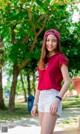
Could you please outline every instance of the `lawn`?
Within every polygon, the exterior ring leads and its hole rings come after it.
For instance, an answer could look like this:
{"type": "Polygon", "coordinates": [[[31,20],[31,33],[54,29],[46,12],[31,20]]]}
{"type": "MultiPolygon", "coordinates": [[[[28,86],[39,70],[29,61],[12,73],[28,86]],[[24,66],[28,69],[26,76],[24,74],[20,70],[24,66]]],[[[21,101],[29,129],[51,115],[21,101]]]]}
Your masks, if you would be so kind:
{"type": "MultiPolygon", "coordinates": [[[[27,103],[23,102],[16,102],[16,104],[14,112],[10,112],[9,113],[8,108],[4,109],[5,110],[0,110],[0,122],[3,122],[11,120],[12,121],[17,120],[28,117],[32,114],[29,112],[28,113],[27,107],[27,103]]],[[[7,105],[6,104],[6,106],[7,106],[7,105]]]]}
{"type": "Polygon", "coordinates": [[[67,108],[76,107],[80,107],[80,96],[78,97],[79,96],[75,96],[71,97],[68,97],[63,100],[63,109],[67,108]]]}

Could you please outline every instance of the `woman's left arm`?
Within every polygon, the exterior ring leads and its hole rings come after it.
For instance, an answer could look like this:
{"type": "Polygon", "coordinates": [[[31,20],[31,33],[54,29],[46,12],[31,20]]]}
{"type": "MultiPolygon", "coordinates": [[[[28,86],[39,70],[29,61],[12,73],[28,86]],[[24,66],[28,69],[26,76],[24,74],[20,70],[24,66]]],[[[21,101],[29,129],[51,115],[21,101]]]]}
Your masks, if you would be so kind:
{"type": "Polygon", "coordinates": [[[66,65],[64,64],[61,65],[61,70],[63,78],[64,83],[58,95],[58,96],[62,98],[66,92],[68,88],[70,85],[71,80],[70,79],[68,69],[66,65]]]}
{"type": "Polygon", "coordinates": [[[63,97],[67,90],[70,84],[70,79],[68,69],[66,65],[64,64],[61,65],[61,70],[64,82],[64,83],[59,93],[58,94],[58,95],[53,102],[50,107],[50,110],[51,114],[55,114],[56,113],[58,109],[58,105],[60,101],[61,98],[63,97]],[[60,96],[60,100],[59,98],[60,96]]]}

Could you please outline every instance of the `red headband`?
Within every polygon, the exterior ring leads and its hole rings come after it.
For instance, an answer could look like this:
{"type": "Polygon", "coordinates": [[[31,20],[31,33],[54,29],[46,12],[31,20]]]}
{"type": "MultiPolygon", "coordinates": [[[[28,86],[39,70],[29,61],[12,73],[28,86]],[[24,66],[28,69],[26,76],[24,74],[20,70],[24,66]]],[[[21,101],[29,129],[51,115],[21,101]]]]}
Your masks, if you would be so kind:
{"type": "Polygon", "coordinates": [[[44,39],[50,34],[54,35],[60,42],[60,35],[58,31],[54,29],[49,29],[51,30],[48,30],[45,32],[43,37],[44,39]]]}

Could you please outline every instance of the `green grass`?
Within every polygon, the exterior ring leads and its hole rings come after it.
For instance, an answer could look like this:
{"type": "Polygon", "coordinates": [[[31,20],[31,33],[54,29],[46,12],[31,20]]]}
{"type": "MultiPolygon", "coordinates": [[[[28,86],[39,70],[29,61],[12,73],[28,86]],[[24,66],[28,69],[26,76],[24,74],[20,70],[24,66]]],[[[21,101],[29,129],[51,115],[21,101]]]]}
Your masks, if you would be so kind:
{"type": "Polygon", "coordinates": [[[68,108],[74,107],[72,108],[76,107],[80,107],[80,99],[78,100],[73,100],[75,99],[71,100],[63,100],[63,109],[68,108]]]}
{"type": "Polygon", "coordinates": [[[78,127],[78,118],[68,118],[68,120],[63,121],[58,124],[58,126],[64,128],[66,130],[76,130],[78,127]]]}
{"type": "Polygon", "coordinates": [[[9,120],[11,121],[16,120],[18,120],[24,118],[30,117],[32,115],[30,114],[32,113],[28,112],[27,107],[27,103],[22,103],[24,102],[20,103],[21,102],[17,103],[16,102],[16,106],[14,112],[9,112],[8,108],[3,110],[0,110],[0,122],[10,121],[9,120]]]}

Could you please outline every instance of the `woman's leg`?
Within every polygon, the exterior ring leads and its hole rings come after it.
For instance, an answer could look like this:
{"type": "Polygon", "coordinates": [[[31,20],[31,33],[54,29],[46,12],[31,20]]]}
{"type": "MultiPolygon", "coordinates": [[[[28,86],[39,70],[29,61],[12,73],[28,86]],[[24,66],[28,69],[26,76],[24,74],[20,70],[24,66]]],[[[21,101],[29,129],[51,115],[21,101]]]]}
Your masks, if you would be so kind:
{"type": "MultiPolygon", "coordinates": [[[[43,112],[39,112],[39,122],[42,129],[42,124],[44,113],[43,112]]],[[[39,133],[41,134],[41,132],[39,133]]]]}
{"type": "Polygon", "coordinates": [[[44,113],[41,124],[42,124],[41,130],[41,134],[53,134],[53,132],[58,115],[57,117],[57,115],[53,115],[49,113],[44,113]]]}
{"type": "Polygon", "coordinates": [[[42,123],[44,114],[43,112],[39,112],[39,122],[41,127],[42,127],[42,123]]]}

